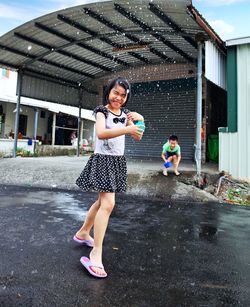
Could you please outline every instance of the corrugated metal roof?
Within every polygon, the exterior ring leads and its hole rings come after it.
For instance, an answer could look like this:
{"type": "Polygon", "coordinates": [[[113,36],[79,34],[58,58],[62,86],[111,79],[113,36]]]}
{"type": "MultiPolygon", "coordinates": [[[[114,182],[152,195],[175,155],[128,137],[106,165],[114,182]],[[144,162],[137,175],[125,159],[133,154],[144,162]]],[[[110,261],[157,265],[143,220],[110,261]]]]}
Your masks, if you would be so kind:
{"type": "Polygon", "coordinates": [[[48,14],[26,23],[4,35],[0,39],[0,66],[15,69],[22,69],[24,74],[34,73],[45,78],[51,77],[59,82],[64,82],[75,86],[118,70],[147,63],[180,62],[196,62],[196,44],[195,37],[196,33],[202,33],[207,40],[216,38],[218,44],[221,40],[202,18],[205,27],[198,19],[201,17],[193,7],[191,1],[183,0],[176,0],[134,1],[122,0],[118,2],[110,1],[81,5],[48,14]]]}

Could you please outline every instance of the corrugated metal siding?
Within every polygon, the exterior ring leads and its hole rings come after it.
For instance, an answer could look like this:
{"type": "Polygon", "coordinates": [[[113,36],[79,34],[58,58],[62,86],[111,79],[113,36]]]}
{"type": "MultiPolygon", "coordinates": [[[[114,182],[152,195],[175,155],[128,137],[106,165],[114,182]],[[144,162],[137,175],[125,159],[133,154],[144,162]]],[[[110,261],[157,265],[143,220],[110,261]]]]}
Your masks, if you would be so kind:
{"type": "MultiPolygon", "coordinates": [[[[57,84],[46,80],[42,80],[34,77],[25,75],[23,78],[23,85],[22,96],[34,98],[46,101],[69,105],[74,106],[79,106],[79,91],[75,88],[57,84]]],[[[92,109],[96,106],[97,96],[98,95],[87,92],[83,90],[82,92],[81,107],[87,109],[92,109]]]]}
{"type": "Polygon", "coordinates": [[[226,58],[212,42],[206,40],[205,45],[205,77],[212,82],[224,89],[226,89],[226,58]]]}
{"type": "Polygon", "coordinates": [[[219,170],[222,171],[226,171],[233,175],[235,177],[239,177],[239,168],[238,164],[239,160],[238,157],[239,153],[238,142],[239,136],[238,138],[238,133],[219,133],[219,170]]]}
{"type": "Polygon", "coordinates": [[[78,90],[75,88],[69,87],[45,80],[40,79],[25,75],[23,78],[22,95],[28,97],[48,101],[75,106],[79,106],[78,90]]]}
{"type": "Polygon", "coordinates": [[[193,78],[187,79],[179,79],[175,80],[159,81],[140,83],[132,85],[132,99],[127,106],[131,111],[135,111],[142,114],[145,118],[146,130],[142,139],[139,143],[128,137],[126,139],[126,156],[134,156],[156,157],[160,158],[163,144],[166,142],[170,134],[175,134],[179,137],[179,141],[182,151],[182,159],[193,159],[194,150],[195,128],[195,90],[196,84],[193,78]]]}
{"type": "MultiPolygon", "coordinates": [[[[58,83],[51,82],[46,80],[42,80],[34,77],[25,75],[23,78],[23,85],[22,96],[34,98],[46,101],[54,102],[78,107],[79,103],[79,92],[77,88],[56,84],[58,83]],[[58,101],[58,97],[60,97],[60,101],[58,101]]],[[[93,109],[96,104],[97,95],[93,94],[83,91],[82,94],[81,101],[82,108],[87,109],[93,109]]]]}
{"type": "Polygon", "coordinates": [[[237,59],[238,77],[237,75],[238,83],[238,121],[239,143],[239,148],[241,148],[241,152],[239,156],[239,168],[240,176],[250,178],[250,164],[249,160],[250,154],[250,44],[246,45],[241,45],[237,47],[237,59]]]}
{"type": "Polygon", "coordinates": [[[97,95],[89,93],[85,91],[83,91],[82,94],[82,102],[81,104],[82,108],[91,110],[91,111],[96,107],[97,103],[97,95]]]}
{"type": "Polygon", "coordinates": [[[238,133],[220,133],[220,160],[219,162],[220,170],[224,170],[229,172],[235,177],[250,180],[250,164],[249,160],[250,154],[250,44],[244,45],[237,46],[237,73],[238,95],[238,133]]]}

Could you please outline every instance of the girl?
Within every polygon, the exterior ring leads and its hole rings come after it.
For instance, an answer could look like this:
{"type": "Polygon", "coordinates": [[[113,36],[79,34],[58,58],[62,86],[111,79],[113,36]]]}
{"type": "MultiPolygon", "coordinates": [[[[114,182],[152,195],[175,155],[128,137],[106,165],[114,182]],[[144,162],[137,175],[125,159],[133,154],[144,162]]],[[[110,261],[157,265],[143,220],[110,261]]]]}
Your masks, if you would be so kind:
{"type": "Polygon", "coordinates": [[[110,215],[115,205],[115,192],[126,192],[127,174],[126,160],[124,156],[125,136],[127,134],[131,135],[135,140],[141,140],[144,126],[133,125],[133,121],[144,121],[143,117],[139,114],[135,112],[131,112],[123,108],[128,101],[131,95],[131,90],[130,85],[126,79],[119,77],[110,82],[105,90],[103,101],[105,106],[98,106],[94,111],[96,118],[96,142],[94,154],[89,159],[84,169],[75,183],[84,191],[94,190],[99,192],[99,196],[95,203],[91,206],[88,212],[84,223],[73,239],[77,242],[93,248],[89,257],[82,257],[80,261],[90,274],[96,277],[103,278],[107,276],[102,263],[102,249],[103,241],[110,215]],[[94,230],[94,240],[90,235],[90,231],[93,226],[94,230]]]}

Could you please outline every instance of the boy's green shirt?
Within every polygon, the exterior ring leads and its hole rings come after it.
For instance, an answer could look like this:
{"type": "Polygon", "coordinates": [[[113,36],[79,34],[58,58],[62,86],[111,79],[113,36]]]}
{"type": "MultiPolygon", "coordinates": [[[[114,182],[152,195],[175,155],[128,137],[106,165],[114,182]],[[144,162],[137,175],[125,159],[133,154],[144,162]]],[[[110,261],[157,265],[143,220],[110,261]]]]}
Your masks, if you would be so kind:
{"type": "Polygon", "coordinates": [[[170,148],[170,146],[169,142],[168,142],[164,144],[163,147],[163,153],[165,154],[167,152],[176,152],[177,155],[180,155],[181,151],[180,148],[181,147],[177,144],[173,150],[170,148]]]}

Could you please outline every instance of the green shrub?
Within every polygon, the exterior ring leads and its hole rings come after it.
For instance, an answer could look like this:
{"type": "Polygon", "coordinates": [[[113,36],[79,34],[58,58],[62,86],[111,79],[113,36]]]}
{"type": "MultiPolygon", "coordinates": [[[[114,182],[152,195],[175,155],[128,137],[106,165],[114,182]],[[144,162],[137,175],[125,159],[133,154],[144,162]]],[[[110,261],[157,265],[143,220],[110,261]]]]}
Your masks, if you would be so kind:
{"type": "Polygon", "coordinates": [[[33,156],[31,152],[30,151],[25,149],[21,147],[17,147],[16,154],[18,156],[25,157],[29,157],[33,156]]]}

